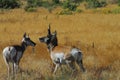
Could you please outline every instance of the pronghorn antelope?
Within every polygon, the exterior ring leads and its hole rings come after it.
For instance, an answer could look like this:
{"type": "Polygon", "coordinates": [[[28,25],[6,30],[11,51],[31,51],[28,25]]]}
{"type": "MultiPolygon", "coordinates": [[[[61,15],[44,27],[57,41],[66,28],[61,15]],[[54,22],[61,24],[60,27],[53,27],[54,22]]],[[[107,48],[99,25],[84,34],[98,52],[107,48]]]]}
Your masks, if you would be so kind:
{"type": "Polygon", "coordinates": [[[59,67],[63,64],[67,64],[72,70],[73,72],[76,71],[75,64],[74,63],[76,62],[84,73],[85,69],[83,66],[82,58],[82,54],[81,50],[75,47],[67,46],[59,46],[58,43],[57,36],[57,32],[56,31],[52,33],[51,34],[50,27],[49,25],[48,31],[48,35],[44,37],[39,38],[39,41],[46,44],[49,52],[50,54],[50,56],[52,60],[55,65],[55,68],[53,73],[55,74],[58,68],[59,67]]]}
{"type": "Polygon", "coordinates": [[[20,60],[22,57],[24,52],[28,45],[29,46],[34,46],[37,44],[33,42],[29,37],[29,36],[26,35],[26,32],[23,36],[22,42],[21,45],[15,45],[9,46],[5,48],[4,47],[3,53],[3,57],[8,68],[8,79],[10,79],[11,70],[10,65],[11,62],[12,64],[12,72],[13,76],[12,74],[13,78],[17,72],[18,68],[19,68],[19,64],[20,60]]]}

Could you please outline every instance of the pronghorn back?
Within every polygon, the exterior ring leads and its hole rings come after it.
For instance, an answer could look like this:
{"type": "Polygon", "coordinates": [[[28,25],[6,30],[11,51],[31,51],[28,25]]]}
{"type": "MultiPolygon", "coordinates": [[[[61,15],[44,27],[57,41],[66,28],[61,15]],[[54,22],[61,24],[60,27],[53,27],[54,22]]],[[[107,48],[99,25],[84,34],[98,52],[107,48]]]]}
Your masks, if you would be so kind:
{"type": "Polygon", "coordinates": [[[71,46],[65,46],[59,45],[61,46],[57,46],[52,49],[52,52],[56,53],[59,52],[64,52],[64,54],[66,54],[70,53],[70,52],[72,48],[71,46]]]}
{"type": "Polygon", "coordinates": [[[6,61],[9,62],[13,62],[14,60],[14,58],[16,54],[16,50],[13,46],[10,46],[6,47],[3,51],[3,55],[4,59],[8,60],[6,61]],[[12,53],[12,54],[11,55],[11,53],[12,53]]]}
{"type": "Polygon", "coordinates": [[[67,58],[72,56],[72,58],[73,56],[76,60],[78,56],[80,56],[81,56],[81,57],[79,57],[81,59],[82,58],[82,52],[77,48],[76,47],[68,46],[60,46],[62,45],[58,46],[60,45],[57,46],[52,49],[52,53],[55,54],[63,53],[64,54],[64,58],[67,58]]]}

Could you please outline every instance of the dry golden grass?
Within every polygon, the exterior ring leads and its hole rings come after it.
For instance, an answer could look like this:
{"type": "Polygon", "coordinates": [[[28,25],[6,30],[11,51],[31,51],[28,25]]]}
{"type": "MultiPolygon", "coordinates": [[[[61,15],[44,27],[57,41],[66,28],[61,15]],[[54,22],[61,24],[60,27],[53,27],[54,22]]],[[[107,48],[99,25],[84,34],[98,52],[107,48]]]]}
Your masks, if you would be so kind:
{"type": "MultiPolygon", "coordinates": [[[[41,8],[36,12],[30,13],[26,12],[21,9],[17,9],[4,12],[0,13],[0,50],[1,54],[0,59],[0,80],[6,80],[7,74],[7,69],[2,57],[2,51],[5,46],[15,44],[20,44],[22,36],[25,32],[29,33],[32,40],[36,42],[38,44],[35,48],[35,53],[32,53],[32,50],[30,46],[25,52],[24,55],[20,64],[21,67],[24,71],[22,77],[23,80],[75,80],[120,80],[120,50],[120,20],[120,16],[119,14],[113,15],[115,14],[97,14],[85,13],[70,15],[55,15],[53,10],[53,13],[49,13],[46,9],[41,8]],[[48,24],[51,24],[52,30],[53,31],[57,30],[59,44],[62,45],[74,45],[80,48],[83,52],[83,57],[84,65],[87,70],[87,72],[85,73],[81,73],[80,70],[75,78],[70,77],[70,73],[72,73],[65,67],[67,66],[63,66],[65,69],[63,73],[59,70],[56,76],[53,76],[51,72],[52,68],[51,61],[49,55],[49,54],[46,49],[46,46],[38,41],[38,38],[42,36],[46,35],[47,31],[48,24]]],[[[18,75],[18,78],[20,78],[20,75],[18,75]]]]}

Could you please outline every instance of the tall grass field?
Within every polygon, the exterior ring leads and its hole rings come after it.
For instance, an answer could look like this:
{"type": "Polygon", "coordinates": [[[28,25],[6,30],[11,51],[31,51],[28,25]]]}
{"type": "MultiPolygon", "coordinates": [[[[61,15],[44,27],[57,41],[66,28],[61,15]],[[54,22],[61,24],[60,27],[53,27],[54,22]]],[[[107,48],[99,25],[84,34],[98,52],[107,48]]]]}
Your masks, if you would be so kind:
{"type": "MultiPolygon", "coordinates": [[[[84,13],[69,15],[60,15],[54,14],[54,10],[53,13],[49,13],[46,9],[41,8],[36,12],[25,12],[25,11],[21,9],[17,9],[6,11],[0,12],[0,80],[7,80],[7,67],[5,63],[3,58],[2,51],[6,46],[16,44],[20,44],[24,33],[29,33],[30,36],[33,41],[37,43],[37,44],[33,53],[32,47],[28,47],[26,51],[25,51],[20,63],[20,67],[23,69],[22,76],[19,72],[17,75],[17,80],[120,80],[120,15],[118,14],[87,13],[82,12],[84,13]],[[81,72],[78,66],[77,65],[78,72],[74,75],[76,76],[71,76],[71,72],[72,72],[70,68],[64,65],[62,66],[63,70],[62,72],[59,68],[55,76],[52,72],[54,68],[51,61],[49,52],[48,52],[45,44],[39,42],[38,38],[47,35],[47,29],[49,24],[51,24],[51,30],[54,31],[56,30],[57,32],[58,41],[59,45],[70,46],[75,46],[79,48],[80,48],[83,53],[83,62],[85,69],[86,67],[86,72],[84,73],[81,72]]],[[[59,10],[59,7],[58,9],[55,10],[59,10]]]]}

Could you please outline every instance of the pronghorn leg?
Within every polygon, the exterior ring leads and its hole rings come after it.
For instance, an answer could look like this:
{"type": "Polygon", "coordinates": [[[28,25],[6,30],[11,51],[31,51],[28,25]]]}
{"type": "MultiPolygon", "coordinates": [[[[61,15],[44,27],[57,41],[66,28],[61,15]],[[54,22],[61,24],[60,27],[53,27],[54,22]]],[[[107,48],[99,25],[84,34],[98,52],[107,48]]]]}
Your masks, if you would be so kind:
{"type": "Polygon", "coordinates": [[[74,62],[70,62],[69,64],[68,62],[68,66],[74,71],[72,72],[76,71],[75,64],[74,62]]]}
{"type": "Polygon", "coordinates": [[[63,74],[63,70],[62,65],[60,65],[60,69],[62,72],[63,74]]]}
{"type": "Polygon", "coordinates": [[[16,80],[16,76],[17,66],[15,62],[14,64],[14,72],[15,78],[14,79],[16,80]]]}
{"type": "Polygon", "coordinates": [[[54,72],[55,64],[53,62],[50,67],[52,67],[50,69],[52,74],[54,72]]]}
{"type": "Polygon", "coordinates": [[[85,72],[85,68],[83,66],[83,61],[82,60],[78,60],[76,61],[80,68],[81,68],[82,72],[85,72]]]}
{"type": "Polygon", "coordinates": [[[53,74],[54,73],[55,74],[58,68],[59,66],[60,68],[60,64],[56,64],[55,67],[53,74]]]}
{"type": "Polygon", "coordinates": [[[74,72],[76,72],[75,63],[74,62],[70,62],[69,64],[68,62],[68,66],[72,69],[72,74],[73,76],[74,72]]]}
{"type": "Polygon", "coordinates": [[[8,71],[7,69],[8,73],[7,71],[8,74],[8,80],[10,80],[10,76],[11,70],[10,65],[8,61],[5,57],[6,56],[3,56],[5,63],[7,66],[8,71]]]}
{"type": "Polygon", "coordinates": [[[10,80],[10,76],[11,72],[10,64],[8,62],[7,66],[8,70],[8,80],[10,80]]]}
{"type": "Polygon", "coordinates": [[[12,76],[13,80],[15,77],[15,70],[14,63],[12,63],[12,76]]]}
{"type": "Polygon", "coordinates": [[[15,63],[14,62],[15,74],[16,74],[18,69],[18,65],[15,63]]]}
{"type": "MultiPolygon", "coordinates": [[[[15,69],[15,75],[16,76],[18,72],[20,72],[21,80],[22,80],[22,70],[19,66],[19,63],[15,63],[14,65],[15,69]]],[[[16,79],[14,80],[17,80],[17,77],[14,78],[16,79]]]]}
{"type": "Polygon", "coordinates": [[[8,80],[11,80],[11,70],[9,62],[7,65],[8,69],[8,80]]]}
{"type": "Polygon", "coordinates": [[[16,63],[14,63],[15,73],[15,80],[16,80],[16,77],[19,67],[20,66],[16,63]]]}

